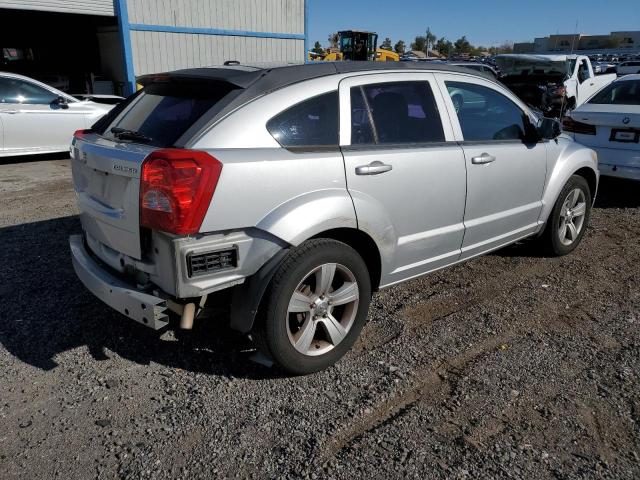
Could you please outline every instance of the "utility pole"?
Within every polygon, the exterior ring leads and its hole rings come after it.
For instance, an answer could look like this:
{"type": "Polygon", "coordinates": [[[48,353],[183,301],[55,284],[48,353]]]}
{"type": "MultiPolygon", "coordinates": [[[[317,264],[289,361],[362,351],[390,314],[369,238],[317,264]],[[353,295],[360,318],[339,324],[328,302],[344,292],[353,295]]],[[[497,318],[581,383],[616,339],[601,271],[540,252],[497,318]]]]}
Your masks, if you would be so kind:
{"type": "Polygon", "coordinates": [[[426,41],[426,57],[429,58],[429,45],[430,33],[430,29],[428,26],[427,30],[426,41]]]}

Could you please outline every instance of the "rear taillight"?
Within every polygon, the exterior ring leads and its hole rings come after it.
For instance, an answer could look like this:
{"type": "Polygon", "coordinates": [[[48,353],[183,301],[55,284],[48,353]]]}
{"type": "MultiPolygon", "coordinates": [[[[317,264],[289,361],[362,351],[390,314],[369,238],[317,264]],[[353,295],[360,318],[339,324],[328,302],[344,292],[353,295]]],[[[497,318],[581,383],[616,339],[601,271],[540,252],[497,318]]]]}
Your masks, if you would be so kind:
{"type": "Polygon", "coordinates": [[[176,234],[193,234],[199,231],[215,190],[222,168],[222,164],[206,152],[180,149],[161,149],[153,152],[144,161],[142,167],[140,190],[140,222],[141,226],[176,234]]]}
{"type": "Polygon", "coordinates": [[[580,122],[578,122],[567,116],[563,118],[562,126],[565,132],[570,132],[589,135],[596,135],[596,126],[580,122]]]}
{"type": "Polygon", "coordinates": [[[81,138],[93,132],[92,131],[91,129],[81,129],[75,131],[73,136],[76,138],[81,138]]]}

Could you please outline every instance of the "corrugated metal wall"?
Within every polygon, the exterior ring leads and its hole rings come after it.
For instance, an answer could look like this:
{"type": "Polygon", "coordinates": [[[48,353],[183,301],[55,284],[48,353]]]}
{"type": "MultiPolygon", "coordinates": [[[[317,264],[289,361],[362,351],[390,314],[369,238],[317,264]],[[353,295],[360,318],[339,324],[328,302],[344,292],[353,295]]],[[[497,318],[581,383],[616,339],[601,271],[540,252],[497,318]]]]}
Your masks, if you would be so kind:
{"type": "Polygon", "coordinates": [[[0,8],[27,10],[49,11],[56,12],[97,15],[110,16],[114,16],[114,4],[113,0],[28,0],[14,1],[0,0],[0,8]]]}
{"type": "Polygon", "coordinates": [[[208,35],[156,32],[131,31],[134,70],[136,75],[140,75],[183,68],[221,65],[227,60],[237,60],[243,63],[268,62],[302,62],[304,58],[304,41],[300,40],[231,36],[208,35]]]}
{"type": "Polygon", "coordinates": [[[236,60],[244,63],[267,62],[303,62],[305,58],[303,34],[305,15],[304,0],[127,0],[128,12],[131,28],[131,45],[135,75],[139,75],[182,68],[219,65],[228,60],[236,60]],[[179,30],[189,29],[228,30],[236,31],[234,35],[205,34],[201,31],[191,32],[141,31],[135,25],[173,27],[179,30]],[[294,35],[300,38],[276,38],[280,35],[294,35]],[[251,32],[245,37],[241,32],[251,32]]]}
{"type": "Polygon", "coordinates": [[[141,24],[204,28],[242,30],[256,32],[269,32],[299,34],[304,34],[304,0],[128,0],[129,23],[141,24]]]}

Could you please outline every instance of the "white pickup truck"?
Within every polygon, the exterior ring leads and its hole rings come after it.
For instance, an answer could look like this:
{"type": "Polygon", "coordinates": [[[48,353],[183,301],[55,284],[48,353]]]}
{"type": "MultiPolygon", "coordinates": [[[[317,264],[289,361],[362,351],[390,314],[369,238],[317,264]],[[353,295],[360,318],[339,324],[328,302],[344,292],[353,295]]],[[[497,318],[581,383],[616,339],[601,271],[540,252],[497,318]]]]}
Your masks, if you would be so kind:
{"type": "Polygon", "coordinates": [[[505,54],[496,57],[496,62],[502,73],[501,81],[525,102],[549,116],[562,116],[566,110],[571,110],[579,106],[599,90],[616,79],[616,74],[595,75],[592,65],[588,57],[580,55],[543,55],[521,54],[505,54]]]}

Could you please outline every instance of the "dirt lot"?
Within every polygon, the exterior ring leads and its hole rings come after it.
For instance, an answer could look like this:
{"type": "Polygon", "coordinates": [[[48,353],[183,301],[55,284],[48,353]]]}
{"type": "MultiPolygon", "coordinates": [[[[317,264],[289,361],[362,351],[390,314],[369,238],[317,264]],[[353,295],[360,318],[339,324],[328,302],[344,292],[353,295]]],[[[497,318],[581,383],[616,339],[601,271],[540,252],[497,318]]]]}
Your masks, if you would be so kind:
{"type": "Polygon", "coordinates": [[[190,334],[150,331],[113,312],[90,295],[73,275],[67,244],[68,235],[79,230],[71,187],[69,160],[51,157],[32,160],[18,159],[0,163],[0,304],[0,478],[129,478],[294,477],[371,478],[394,477],[435,478],[640,478],[640,186],[631,182],[604,180],[586,239],[574,254],[560,259],[538,258],[525,246],[517,246],[376,294],[361,343],[333,369],[304,378],[289,378],[251,361],[252,343],[212,322],[202,323],[190,334]]]}

